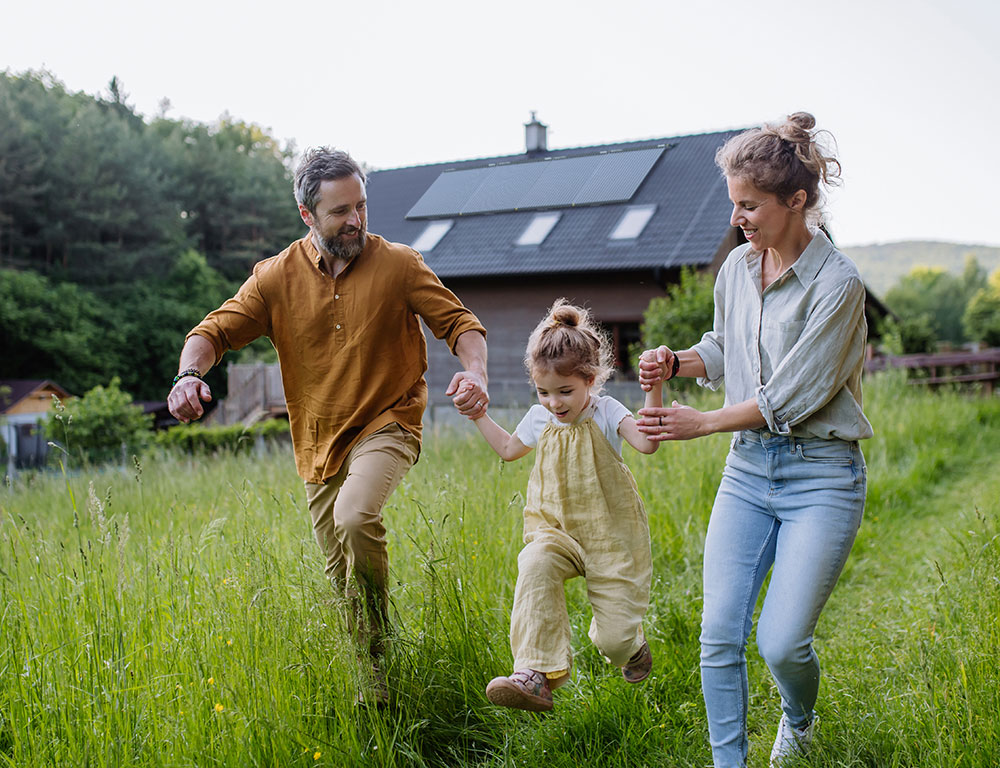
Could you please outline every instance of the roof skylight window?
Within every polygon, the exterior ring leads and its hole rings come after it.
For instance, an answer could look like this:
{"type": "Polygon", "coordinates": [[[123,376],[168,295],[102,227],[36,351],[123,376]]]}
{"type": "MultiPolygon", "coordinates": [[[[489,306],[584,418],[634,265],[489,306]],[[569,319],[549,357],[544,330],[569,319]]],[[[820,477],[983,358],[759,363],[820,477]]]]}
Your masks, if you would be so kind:
{"type": "Polygon", "coordinates": [[[517,240],[515,244],[519,246],[534,245],[540,245],[545,239],[554,227],[561,217],[561,213],[557,212],[543,213],[536,214],[517,240]]]}
{"type": "Polygon", "coordinates": [[[432,250],[448,232],[453,226],[453,220],[438,220],[430,222],[417,239],[412,243],[411,247],[420,252],[427,252],[432,250]]]}
{"type": "Polygon", "coordinates": [[[608,239],[617,240],[636,239],[643,231],[656,209],[656,205],[639,205],[628,207],[608,239]]]}

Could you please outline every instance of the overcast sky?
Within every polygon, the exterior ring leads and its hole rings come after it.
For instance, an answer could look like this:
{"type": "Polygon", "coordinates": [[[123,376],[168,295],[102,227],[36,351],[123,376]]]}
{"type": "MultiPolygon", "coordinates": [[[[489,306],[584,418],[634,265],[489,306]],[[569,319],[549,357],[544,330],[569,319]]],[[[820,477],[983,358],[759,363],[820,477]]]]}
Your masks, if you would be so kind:
{"type": "Polygon", "coordinates": [[[135,108],[149,118],[169,99],[168,117],[211,122],[223,114],[265,126],[276,137],[302,148],[321,144],[338,146],[377,168],[523,152],[524,126],[532,109],[549,127],[549,147],[558,148],[747,127],[798,110],[811,111],[838,141],[845,183],[830,199],[830,226],[842,246],[920,238],[1000,246],[997,186],[1000,175],[1000,2],[994,0],[844,0],[829,2],[762,0],[654,0],[609,2],[545,0],[391,2],[387,0],[290,4],[209,0],[154,3],[143,0],[50,0],[44,3],[0,0],[0,70],[47,69],[70,90],[101,94],[116,74],[135,108]]]}

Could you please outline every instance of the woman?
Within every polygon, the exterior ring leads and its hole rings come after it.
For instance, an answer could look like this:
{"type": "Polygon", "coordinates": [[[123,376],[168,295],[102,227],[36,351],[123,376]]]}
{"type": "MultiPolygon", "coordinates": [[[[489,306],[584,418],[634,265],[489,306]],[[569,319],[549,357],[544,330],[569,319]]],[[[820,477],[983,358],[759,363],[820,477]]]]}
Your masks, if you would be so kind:
{"type": "Polygon", "coordinates": [[[858,442],[873,435],[861,405],[861,382],[867,329],[864,314],[865,289],[857,269],[821,232],[821,186],[839,181],[840,164],[823,144],[811,114],[795,113],[782,122],[747,131],[729,140],[716,155],[734,206],[730,224],[740,227],[748,242],[731,251],[716,279],[714,329],[692,348],[676,352],[664,347],[642,353],[639,380],[645,390],[677,376],[697,377],[700,384],[716,390],[725,380],[725,405],[708,413],[681,406],[640,409],[639,428],[657,440],[688,439],[722,431],[735,433],[708,527],[705,547],[701,669],[715,767],[746,766],[748,686],[745,655],[756,600],[767,572],[774,568],[758,623],[757,643],[780,691],[782,713],[771,757],[772,767],[809,748],[816,722],[814,710],[821,670],[811,641],[818,618],[842,570],[862,518],[866,489],[866,468],[858,442]]]}

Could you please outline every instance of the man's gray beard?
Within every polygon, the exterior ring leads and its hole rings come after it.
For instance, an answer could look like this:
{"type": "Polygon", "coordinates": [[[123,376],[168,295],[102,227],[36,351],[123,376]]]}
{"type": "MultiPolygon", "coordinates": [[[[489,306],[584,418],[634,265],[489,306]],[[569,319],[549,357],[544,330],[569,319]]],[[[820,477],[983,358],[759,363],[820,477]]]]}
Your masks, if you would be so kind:
{"type": "Polygon", "coordinates": [[[321,247],[331,255],[338,259],[349,262],[358,256],[363,250],[366,240],[366,231],[362,229],[356,239],[345,243],[336,235],[332,238],[326,238],[316,231],[315,235],[321,247]]]}

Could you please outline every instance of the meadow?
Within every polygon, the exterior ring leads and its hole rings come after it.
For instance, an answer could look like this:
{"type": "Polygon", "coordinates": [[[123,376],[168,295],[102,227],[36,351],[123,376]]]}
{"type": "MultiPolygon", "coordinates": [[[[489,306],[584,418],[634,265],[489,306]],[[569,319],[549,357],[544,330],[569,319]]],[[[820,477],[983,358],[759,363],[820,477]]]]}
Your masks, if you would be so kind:
{"type": "MultiPolygon", "coordinates": [[[[521,531],[520,513],[531,457],[504,466],[472,431],[429,431],[421,458],[384,511],[388,529],[396,632],[387,665],[393,704],[382,710],[356,705],[359,669],[342,629],[287,448],[250,456],[196,458],[151,453],[123,467],[23,475],[0,492],[0,766],[703,766],[711,764],[699,679],[698,650],[703,535],[728,444],[728,435],[663,446],[652,458],[625,451],[650,515],[654,560],[653,598],[645,627],[655,659],[652,678],[633,687],[602,659],[585,637],[590,617],[580,579],[567,585],[577,659],[572,682],[555,693],[555,712],[545,715],[500,710],[487,703],[483,688],[494,675],[510,673],[508,623],[521,531]]],[[[866,407],[877,436],[863,445],[869,468],[869,504],[853,554],[817,630],[816,642],[824,670],[818,712],[822,722],[810,766],[985,768],[1000,763],[1000,472],[1000,399],[920,391],[891,373],[866,383],[866,407]]],[[[779,715],[778,695],[751,643],[751,767],[764,767],[779,715]]]]}

